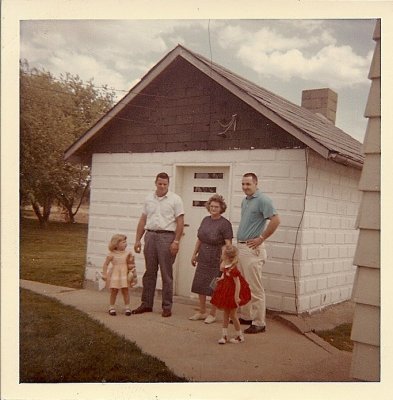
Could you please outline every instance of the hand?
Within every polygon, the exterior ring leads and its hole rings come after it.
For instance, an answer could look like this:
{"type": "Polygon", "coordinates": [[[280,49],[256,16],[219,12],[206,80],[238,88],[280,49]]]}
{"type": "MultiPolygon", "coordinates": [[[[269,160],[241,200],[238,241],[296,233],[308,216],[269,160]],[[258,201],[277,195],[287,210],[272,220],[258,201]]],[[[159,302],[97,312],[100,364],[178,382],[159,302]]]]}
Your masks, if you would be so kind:
{"type": "Polygon", "coordinates": [[[258,237],[253,239],[247,240],[247,246],[253,249],[255,249],[259,246],[264,242],[264,239],[262,237],[258,237]]]}
{"type": "Polygon", "coordinates": [[[235,302],[238,307],[239,307],[240,303],[240,297],[235,297],[235,302]]]}
{"type": "Polygon", "coordinates": [[[106,275],[102,275],[102,278],[105,282],[107,280],[107,276],[106,275]]]}
{"type": "Polygon", "coordinates": [[[193,255],[191,260],[191,264],[195,267],[197,264],[197,256],[195,255],[193,255]]]}
{"type": "Polygon", "coordinates": [[[136,241],[134,245],[134,251],[139,254],[141,251],[141,243],[140,241],[136,241]]]}
{"type": "Polygon", "coordinates": [[[175,242],[172,242],[170,246],[170,251],[172,255],[176,255],[178,253],[179,249],[179,243],[175,242]]]}

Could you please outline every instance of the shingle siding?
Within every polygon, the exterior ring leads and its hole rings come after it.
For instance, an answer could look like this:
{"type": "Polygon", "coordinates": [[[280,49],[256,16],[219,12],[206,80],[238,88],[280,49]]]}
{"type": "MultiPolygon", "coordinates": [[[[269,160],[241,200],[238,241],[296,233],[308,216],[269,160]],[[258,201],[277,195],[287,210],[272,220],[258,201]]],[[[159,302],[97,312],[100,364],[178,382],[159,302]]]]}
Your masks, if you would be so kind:
{"type": "Polygon", "coordinates": [[[158,77],[117,116],[103,130],[99,137],[91,140],[90,146],[86,151],[90,153],[110,152],[115,153],[134,152],[138,153],[236,149],[301,148],[304,144],[260,114],[231,93],[184,60],[179,58],[158,77]],[[228,130],[225,140],[217,134],[226,130],[219,123],[228,124],[236,113],[236,130],[228,130]]]}
{"type": "Polygon", "coordinates": [[[380,381],[380,309],[381,305],[380,294],[380,182],[381,174],[380,170],[381,154],[381,101],[380,97],[381,89],[381,56],[380,52],[381,28],[381,21],[377,20],[373,38],[376,42],[374,53],[369,75],[371,85],[365,115],[369,120],[363,149],[365,153],[365,161],[359,186],[363,193],[358,221],[358,226],[360,230],[354,261],[358,266],[353,293],[353,299],[355,303],[355,311],[352,329],[351,337],[354,342],[354,348],[351,369],[351,376],[356,379],[367,381],[380,381]]]}

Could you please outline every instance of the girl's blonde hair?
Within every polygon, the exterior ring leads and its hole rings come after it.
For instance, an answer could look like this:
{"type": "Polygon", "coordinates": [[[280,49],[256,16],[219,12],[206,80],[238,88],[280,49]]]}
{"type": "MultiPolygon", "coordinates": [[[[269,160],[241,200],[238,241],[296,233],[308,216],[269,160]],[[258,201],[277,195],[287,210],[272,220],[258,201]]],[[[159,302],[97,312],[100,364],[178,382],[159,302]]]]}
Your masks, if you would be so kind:
{"type": "Polygon", "coordinates": [[[222,257],[223,261],[229,261],[231,265],[235,265],[238,264],[238,250],[236,246],[232,245],[225,245],[224,247],[223,245],[222,257]]]}
{"type": "Polygon", "coordinates": [[[123,234],[117,234],[113,235],[109,243],[108,248],[111,251],[115,250],[120,242],[127,239],[127,236],[123,234]]]}

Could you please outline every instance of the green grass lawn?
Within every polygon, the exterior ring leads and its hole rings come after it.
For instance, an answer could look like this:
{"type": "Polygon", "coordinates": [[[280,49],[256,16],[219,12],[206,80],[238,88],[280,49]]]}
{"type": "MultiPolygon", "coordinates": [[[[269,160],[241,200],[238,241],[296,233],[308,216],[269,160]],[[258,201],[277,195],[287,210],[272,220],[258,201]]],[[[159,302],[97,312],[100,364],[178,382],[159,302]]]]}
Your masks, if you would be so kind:
{"type": "Polygon", "coordinates": [[[36,219],[22,218],[20,228],[20,277],[23,279],[37,281],[45,283],[74,288],[82,288],[84,276],[84,272],[86,256],[87,232],[87,224],[71,224],[59,222],[50,222],[46,228],[40,228],[36,219]]]}
{"type": "Polygon", "coordinates": [[[350,338],[351,334],[352,324],[350,323],[346,323],[338,326],[331,330],[321,331],[314,332],[319,336],[329,343],[333,346],[341,350],[352,352],[353,350],[353,343],[350,338]]]}
{"type": "Polygon", "coordinates": [[[89,318],[83,313],[70,306],[66,306],[55,300],[21,289],[20,294],[20,383],[89,382],[186,382],[184,378],[179,378],[168,369],[165,364],[156,358],[145,354],[135,345],[122,337],[114,334],[102,324],[89,318]]]}
{"type": "MultiPolygon", "coordinates": [[[[145,354],[134,344],[115,334],[103,325],[72,307],[66,306],[55,300],[39,295],[27,290],[20,290],[20,381],[25,383],[62,382],[181,382],[185,380],[176,376],[160,360],[145,354]]],[[[20,263],[20,278],[73,288],[82,288],[84,273],[86,252],[87,224],[68,224],[60,222],[51,222],[47,228],[41,229],[36,220],[21,218],[20,263]]]]}

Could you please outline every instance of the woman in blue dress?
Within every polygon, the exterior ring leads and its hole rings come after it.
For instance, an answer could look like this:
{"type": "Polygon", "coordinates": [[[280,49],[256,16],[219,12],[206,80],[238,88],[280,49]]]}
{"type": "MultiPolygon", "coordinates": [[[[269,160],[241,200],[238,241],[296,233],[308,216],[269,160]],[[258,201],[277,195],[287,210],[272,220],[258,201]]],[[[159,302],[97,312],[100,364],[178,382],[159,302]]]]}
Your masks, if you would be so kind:
{"type": "Polygon", "coordinates": [[[189,318],[191,320],[204,320],[205,323],[213,323],[216,319],[216,307],[213,305],[208,315],[206,305],[206,296],[212,296],[213,291],[210,285],[213,278],[220,276],[220,261],[223,245],[232,243],[233,234],[232,225],[227,219],[222,216],[227,207],[226,203],[221,195],[215,194],[206,202],[206,207],[210,214],[203,219],[198,230],[197,239],[191,261],[192,265],[196,267],[195,273],[192,285],[191,291],[199,295],[199,311],[189,318]]]}

